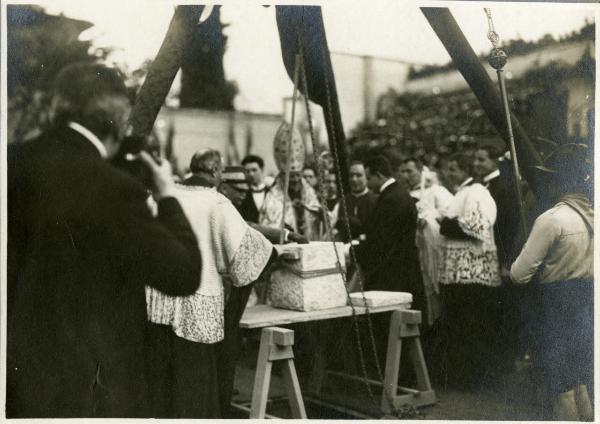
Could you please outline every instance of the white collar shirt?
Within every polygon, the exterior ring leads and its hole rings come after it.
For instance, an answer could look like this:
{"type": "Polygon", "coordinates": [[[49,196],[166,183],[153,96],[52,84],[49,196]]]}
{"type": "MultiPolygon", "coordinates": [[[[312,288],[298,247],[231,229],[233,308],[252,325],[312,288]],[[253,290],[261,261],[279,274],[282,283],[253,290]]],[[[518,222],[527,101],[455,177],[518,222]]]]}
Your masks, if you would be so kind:
{"type": "Polygon", "coordinates": [[[483,182],[486,187],[488,186],[491,181],[492,180],[500,176],[500,171],[501,170],[497,169],[496,170],[492,172],[483,178],[483,182]]]}
{"type": "Polygon", "coordinates": [[[382,193],[385,189],[386,188],[395,182],[395,179],[393,178],[389,178],[388,180],[384,182],[380,188],[380,193],[382,193]]]}
{"type": "Polygon", "coordinates": [[[83,126],[82,125],[72,121],[67,124],[67,126],[80,134],[95,146],[95,147],[99,152],[102,158],[106,159],[108,155],[107,151],[104,145],[99,138],[95,135],[88,129],[83,126]]]}

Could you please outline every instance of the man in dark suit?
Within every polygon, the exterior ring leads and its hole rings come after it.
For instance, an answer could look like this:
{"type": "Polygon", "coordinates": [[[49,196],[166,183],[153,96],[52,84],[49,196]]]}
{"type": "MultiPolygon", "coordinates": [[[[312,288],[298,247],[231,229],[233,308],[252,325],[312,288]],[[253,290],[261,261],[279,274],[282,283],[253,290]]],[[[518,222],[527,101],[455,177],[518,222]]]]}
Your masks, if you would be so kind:
{"type": "Polygon", "coordinates": [[[240,211],[245,220],[254,223],[258,223],[260,212],[263,205],[264,199],[269,187],[265,184],[264,175],[264,161],[260,156],[250,154],[246,156],[242,161],[242,165],[245,169],[248,175],[250,182],[250,192],[241,204],[240,211]]]}
{"type": "MultiPolygon", "coordinates": [[[[498,344],[502,349],[496,361],[498,371],[510,371],[514,365],[515,358],[525,355],[529,345],[530,335],[530,324],[536,318],[528,319],[534,306],[523,307],[522,299],[529,299],[533,294],[530,287],[516,286],[510,283],[509,270],[524,243],[526,235],[522,233],[518,206],[516,201],[514,172],[510,160],[505,157],[501,158],[502,150],[491,144],[482,144],[476,149],[473,160],[473,174],[489,191],[497,207],[497,216],[494,226],[494,236],[500,269],[500,274],[503,282],[498,299],[499,303],[499,310],[492,318],[496,320],[497,333],[500,340],[498,344]]],[[[532,202],[531,195],[525,197],[526,201],[524,207],[528,210],[532,202]]]]}
{"type": "MultiPolygon", "coordinates": [[[[518,252],[515,246],[516,239],[515,235],[519,230],[519,214],[515,202],[514,183],[511,168],[505,169],[508,173],[501,173],[499,167],[499,161],[502,151],[493,145],[485,144],[478,147],[473,157],[473,174],[489,191],[497,206],[497,217],[494,227],[494,236],[497,248],[499,262],[501,269],[508,271],[518,252]]],[[[504,279],[508,281],[507,271],[504,279]]]]}
{"type": "Polygon", "coordinates": [[[126,88],[118,71],[99,64],[84,63],[67,66],[57,77],[53,102],[53,129],[33,141],[10,146],[8,152],[8,312],[6,412],[8,417],[148,417],[148,390],[145,354],[147,342],[145,284],[173,295],[185,295],[194,293],[200,282],[201,259],[194,234],[178,202],[171,196],[173,185],[170,168],[166,162],[159,165],[144,151],[137,156],[149,172],[153,185],[152,191],[158,207],[157,218],[153,217],[147,204],[148,192],[141,183],[107,162],[118,153],[130,107],[126,88]]]}
{"type": "Polygon", "coordinates": [[[392,173],[391,166],[385,157],[377,156],[364,162],[369,188],[379,195],[374,208],[365,225],[366,239],[355,247],[356,256],[366,279],[365,290],[380,290],[412,292],[414,297],[414,301],[418,303],[421,278],[418,259],[418,253],[415,243],[415,236],[417,220],[417,211],[414,203],[407,191],[403,188],[391,177],[392,173]]]}
{"type": "Polygon", "coordinates": [[[349,179],[350,193],[345,196],[345,200],[348,214],[348,222],[351,234],[348,234],[347,226],[342,215],[341,206],[338,202],[338,219],[336,226],[340,239],[345,242],[360,238],[364,233],[364,227],[369,218],[377,200],[377,195],[367,188],[367,182],[366,173],[362,161],[353,161],[349,169],[349,179]]]}
{"type": "MultiPolygon", "coordinates": [[[[368,187],[379,195],[373,209],[365,224],[365,239],[354,247],[357,259],[364,278],[364,291],[375,290],[407,292],[413,294],[413,309],[424,310],[424,296],[417,250],[415,242],[417,215],[415,203],[406,189],[393,179],[391,165],[385,157],[377,156],[364,161],[368,187]]],[[[389,321],[389,315],[371,317],[380,365],[384,363],[389,321]]],[[[412,375],[410,369],[403,367],[401,374],[403,379],[412,375]]]]}

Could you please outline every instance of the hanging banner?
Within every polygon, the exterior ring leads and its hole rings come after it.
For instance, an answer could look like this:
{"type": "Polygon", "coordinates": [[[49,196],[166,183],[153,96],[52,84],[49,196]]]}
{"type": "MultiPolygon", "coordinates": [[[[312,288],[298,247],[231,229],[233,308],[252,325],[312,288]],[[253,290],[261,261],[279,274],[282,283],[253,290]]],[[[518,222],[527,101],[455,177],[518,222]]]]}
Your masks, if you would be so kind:
{"type": "Polygon", "coordinates": [[[308,93],[304,92],[303,84],[299,84],[300,91],[312,101],[323,108],[328,135],[330,150],[338,157],[343,186],[348,187],[348,165],[345,138],[334,75],[320,6],[276,6],[276,19],[279,32],[283,62],[289,77],[293,80],[295,60],[295,56],[302,48],[308,93]]]}

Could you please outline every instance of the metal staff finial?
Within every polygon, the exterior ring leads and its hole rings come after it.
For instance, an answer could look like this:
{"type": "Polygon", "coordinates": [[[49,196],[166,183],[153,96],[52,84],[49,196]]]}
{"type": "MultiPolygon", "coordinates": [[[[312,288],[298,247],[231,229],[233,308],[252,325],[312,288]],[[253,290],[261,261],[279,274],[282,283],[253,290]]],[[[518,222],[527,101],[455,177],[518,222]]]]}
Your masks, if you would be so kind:
{"type": "Polygon", "coordinates": [[[509,139],[509,145],[515,178],[515,191],[518,203],[522,231],[524,236],[527,236],[527,231],[526,222],[521,185],[521,177],[517,157],[512,125],[511,115],[509,107],[503,69],[507,62],[507,55],[499,46],[499,42],[500,38],[495,30],[490,8],[484,8],[488,22],[488,29],[487,37],[490,41],[493,47],[488,60],[490,66],[496,70],[498,77],[501,98],[504,109],[507,127],[507,132],[509,139]]]}

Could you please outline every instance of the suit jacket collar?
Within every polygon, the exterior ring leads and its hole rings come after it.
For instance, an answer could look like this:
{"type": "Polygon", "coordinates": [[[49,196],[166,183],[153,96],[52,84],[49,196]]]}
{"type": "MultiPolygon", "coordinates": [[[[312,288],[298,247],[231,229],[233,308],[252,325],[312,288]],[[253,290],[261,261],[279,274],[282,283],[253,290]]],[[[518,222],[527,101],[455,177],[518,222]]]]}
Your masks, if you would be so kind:
{"type": "Polygon", "coordinates": [[[213,184],[201,176],[197,175],[192,175],[181,182],[182,185],[191,186],[210,187],[210,188],[214,187],[214,184],[213,184]]]}
{"type": "Polygon", "coordinates": [[[489,174],[484,177],[483,180],[484,185],[487,187],[492,180],[500,176],[500,171],[501,170],[497,169],[496,170],[489,174]]]}
{"type": "Polygon", "coordinates": [[[80,154],[88,156],[93,156],[102,159],[101,153],[99,151],[86,137],[79,132],[69,127],[66,126],[53,129],[50,133],[50,139],[54,140],[55,148],[60,150],[66,147],[76,150],[80,154]]]}
{"type": "Polygon", "coordinates": [[[103,159],[106,159],[108,155],[107,151],[104,145],[100,139],[91,131],[82,125],[76,122],[71,121],[66,125],[71,129],[77,132],[90,142],[98,151],[103,159]]]}

